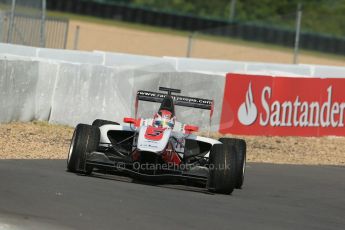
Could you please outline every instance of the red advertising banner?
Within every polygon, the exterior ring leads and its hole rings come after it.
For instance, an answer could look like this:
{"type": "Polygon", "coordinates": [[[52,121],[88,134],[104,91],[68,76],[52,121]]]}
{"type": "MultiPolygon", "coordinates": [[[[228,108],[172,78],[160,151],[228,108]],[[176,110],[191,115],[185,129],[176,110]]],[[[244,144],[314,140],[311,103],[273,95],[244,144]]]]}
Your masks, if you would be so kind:
{"type": "Polygon", "coordinates": [[[341,136],[345,136],[345,78],[328,78],[324,79],[318,78],[280,77],[262,76],[238,74],[227,74],[226,81],[220,127],[219,132],[224,133],[251,135],[284,136],[323,136],[328,135],[341,136]]]}

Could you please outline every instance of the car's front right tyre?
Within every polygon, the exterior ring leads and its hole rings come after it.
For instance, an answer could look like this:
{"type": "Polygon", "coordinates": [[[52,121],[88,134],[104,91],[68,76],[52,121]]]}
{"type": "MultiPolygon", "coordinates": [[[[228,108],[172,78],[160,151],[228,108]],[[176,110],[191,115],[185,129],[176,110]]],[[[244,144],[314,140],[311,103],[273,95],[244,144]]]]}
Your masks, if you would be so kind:
{"type": "Polygon", "coordinates": [[[110,124],[111,125],[119,125],[119,123],[112,121],[105,120],[99,119],[97,119],[93,121],[92,126],[101,127],[101,126],[110,124]]]}
{"type": "Polygon", "coordinates": [[[72,138],[71,143],[68,154],[67,161],[67,170],[71,172],[87,174],[91,174],[93,168],[87,167],[86,162],[87,154],[97,150],[99,144],[100,138],[100,132],[99,128],[94,126],[83,124],[78,124],[74,131],[72,138]]]}

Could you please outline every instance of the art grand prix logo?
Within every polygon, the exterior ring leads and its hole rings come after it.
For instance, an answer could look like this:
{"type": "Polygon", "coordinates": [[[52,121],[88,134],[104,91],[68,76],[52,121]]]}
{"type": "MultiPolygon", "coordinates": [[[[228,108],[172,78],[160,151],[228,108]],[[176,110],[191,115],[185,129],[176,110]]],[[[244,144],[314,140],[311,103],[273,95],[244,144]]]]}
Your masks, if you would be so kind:
{"type": "Polygon", "coordinates": [[[254,103],[252,90],[251,83],[250,81],[249,85],[246,95],[245,102],[240,105],[238,112],[238,118],[241,124],[249,126],[250,125],[254,123],[257,117],[258,113],[258,111],[256,106],[254,103]]]}

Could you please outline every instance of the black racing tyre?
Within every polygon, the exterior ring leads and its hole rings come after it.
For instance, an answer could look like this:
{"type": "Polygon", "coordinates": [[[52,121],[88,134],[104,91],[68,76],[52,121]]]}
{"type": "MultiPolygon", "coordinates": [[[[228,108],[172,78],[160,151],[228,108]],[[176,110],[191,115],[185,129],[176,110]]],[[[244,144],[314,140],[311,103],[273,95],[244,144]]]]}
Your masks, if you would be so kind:
{"type": "Polygon", "coordinates": [[[231,194],[235,188],[236,182],[236,155],[234,147],[232,145],[222,144],[216,144],[212,146],[209,159],[209,176],[208,180],[207,185],[208,190],[212,192],[226,194],[231,194]]]}
{"type": "Polygon", "coordinates": [[[220,138],[219,140],[220,142],[229,144],[234,146],[235,148],[236,153],[237,157],[237,164],[236,162],[237,169],[237,173],[236,171],[237,176],[236,177],[237,179],[235,188],[237,189],[241,189],[243,185],[244,181],[245,172],[246,164],[246,144],[245,140],[241,139],[233,138],[220,138]]]}
{"type": "Polygon", "coordinates": [[[87,153],[92,153],[90,152],[96,151],[99,145],[100,137],[100,132],[99,128],[94,126],[83,124],[78,124],[74,131],[68,155],[67,162],[67,170],[71,172],[87,174],[92,174],[92,168],[86,166],[86,161],[87,153]]]}
{"type": "Polygon", "coordinates": [[[92,126],[100,127],[107,124],[118,125],[119,125],[119,123],[111,121],[99,119],[97,119],[93,121],[92,126]]]}

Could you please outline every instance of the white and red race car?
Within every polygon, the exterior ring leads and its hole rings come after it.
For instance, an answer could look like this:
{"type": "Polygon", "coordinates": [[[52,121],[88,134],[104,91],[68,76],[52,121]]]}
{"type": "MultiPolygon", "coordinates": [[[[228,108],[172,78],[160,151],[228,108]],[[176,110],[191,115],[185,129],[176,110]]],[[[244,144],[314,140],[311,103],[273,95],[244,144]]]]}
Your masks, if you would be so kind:
{"type": "Polygon", "coordinates": [[[206,187],[211,192],[227,194],[231,194],[235,188],[239,189],[243,186],[246,160],[246,144],[244,140],[232,138],[221,138],[217,140],[192,134],[198,130],[197,126],[183,124],[177,121],[175,115],[175,106],[183,106],[210,110],[210,122],[213,114],[213,100],[171,95],[182,92],[180,90],[160,87],[159,90],[168,92],[166,94],[146,91],[138,91],[136,102],[136,116],[139,101],[144,101],[161,103],[159,110],[152,119],[134,118],[124,118],[125,126],[115,122],[96,119],[92,125],[82,124],[77,124],[72,138],[67,161],[67,171],[89,175],[94,171],[105,173],[117,173],[124,174],[137,179],[160,183],[182,183],[190,185],[206,187]]]}

